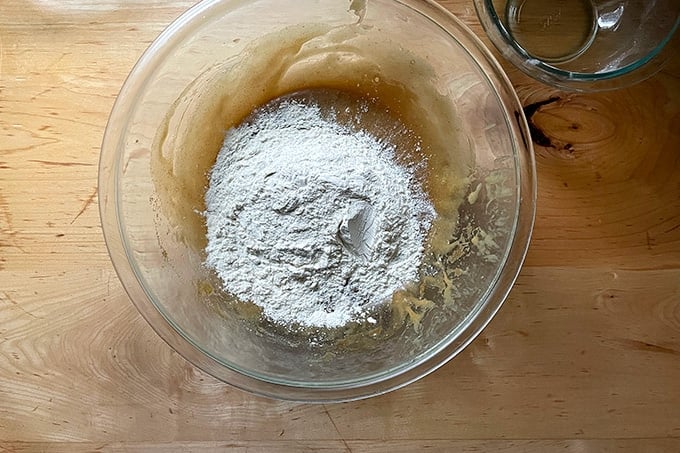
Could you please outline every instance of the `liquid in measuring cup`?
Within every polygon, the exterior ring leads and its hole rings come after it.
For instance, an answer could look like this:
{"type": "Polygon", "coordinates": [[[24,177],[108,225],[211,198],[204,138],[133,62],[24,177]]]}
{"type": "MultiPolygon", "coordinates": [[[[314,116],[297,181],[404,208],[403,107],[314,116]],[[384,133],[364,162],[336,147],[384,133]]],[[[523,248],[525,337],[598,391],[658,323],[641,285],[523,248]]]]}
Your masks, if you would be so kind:
{"type": "Polygon", "coordinates": [[[532,57],[550,63],[560,63],[569,61],[581,55],[593,42],[597,28],[597,14],[596,9],[591,0],[508,0],[505,7],[506,23],[507,27],[514,40],[532,57]]]}

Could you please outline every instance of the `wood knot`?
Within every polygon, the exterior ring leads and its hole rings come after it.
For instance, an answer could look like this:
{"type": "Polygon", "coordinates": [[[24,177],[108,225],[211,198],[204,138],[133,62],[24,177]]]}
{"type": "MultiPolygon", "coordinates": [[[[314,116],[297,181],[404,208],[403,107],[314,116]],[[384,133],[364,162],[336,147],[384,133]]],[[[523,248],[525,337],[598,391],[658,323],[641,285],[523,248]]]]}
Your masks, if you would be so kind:
{"type": "Polygon", "coordinates": [[[565,100],[556,95],[547,99],[529,104],[524,109],[533,142],[537,145],[559,151],[561,156],[570,156],[577,150],[581,151],[596,143],[600,145],[614,137],[616,128],[611,116],[600,113],[598,105],[593,105],[597,100],[583,97],[571,97],[565,100]]]}

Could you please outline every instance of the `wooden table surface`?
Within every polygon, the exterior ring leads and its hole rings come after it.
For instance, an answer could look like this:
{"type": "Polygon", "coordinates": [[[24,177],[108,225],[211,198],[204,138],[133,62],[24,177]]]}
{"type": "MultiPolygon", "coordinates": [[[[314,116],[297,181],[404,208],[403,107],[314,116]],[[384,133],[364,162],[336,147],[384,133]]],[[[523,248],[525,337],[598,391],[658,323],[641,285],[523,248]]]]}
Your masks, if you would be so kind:
{"type": "MultiPolygon", "coordinates": [[[[274,401],[249,395],[211,378],[174,353],[141,318],[119,283],[104,245],[97,206],[97,166],[102,135],[113,102],[131,66],[160,31],[194,2],[172,0],[0,0],[0,451],[189,451],[230,449],[249,452],[294,451],[352,452],[473,451],[533,452],[680,451],[680,54],[657,76],[632,88],[601,94],[569,94],[542,86],[504,64],[524,106],[558,96],[531,115],[531,121],[545,136],[536,150],[539,192],[535,230],[527,261],[506,304],[485,331],[464,352],[435,373],[403,389],[372,399],[345,404],[309,405],[274,401]]],[[[470,0],[442,1],[478,34],[483,35],[470,0]]]]}

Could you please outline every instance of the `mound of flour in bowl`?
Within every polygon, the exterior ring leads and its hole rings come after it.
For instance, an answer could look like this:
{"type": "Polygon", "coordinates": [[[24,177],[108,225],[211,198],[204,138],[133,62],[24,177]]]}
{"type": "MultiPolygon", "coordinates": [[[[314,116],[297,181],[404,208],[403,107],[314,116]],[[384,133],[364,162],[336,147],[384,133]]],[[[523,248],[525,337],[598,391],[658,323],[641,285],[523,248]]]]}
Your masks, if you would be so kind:
{"type": "Polygon", "coordinates": [[[319,106],[288,99],[272,102],[254,113],[240,125],[227,132],[225,141],[210,174],[209,186],[205,196],[207,233],[206,266],[213,268],[222,281],[224,290],[240,299],[261,306],[264,316],[276,323],[317,327],[337,327],[358,318],[370,308],[389,300],[394,292],[417,278],[424,249],[424,240],[435,214],[434,208],[416,180],[413,169],[396,163],[393,145],[385,143],[365,132],[353,130],[322,114],[319,106]]]}

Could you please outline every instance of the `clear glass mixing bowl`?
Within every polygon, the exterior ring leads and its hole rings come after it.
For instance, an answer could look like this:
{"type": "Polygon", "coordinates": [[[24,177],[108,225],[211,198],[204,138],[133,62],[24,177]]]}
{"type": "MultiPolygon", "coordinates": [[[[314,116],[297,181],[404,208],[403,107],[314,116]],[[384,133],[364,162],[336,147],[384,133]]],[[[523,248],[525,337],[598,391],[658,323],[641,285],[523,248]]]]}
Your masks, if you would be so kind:
{"type": "MultiPolygon", "coordinates": [[[[495,60],[476,37],[452,15],[433,2],[413,0],[371,0],[367,3],[330,0],[283,2],[275,0],[213,1],[200,2],[167,28],[141,57],[121,90],[110,117],[103,142],[99,173],[100,210],[105,237],[114,266],[132,301],[156,332],[187,360],[221,380],[257,394],[300,401],[341,401],[377,395],[402,386],[431,372],[459,353],[487,325],[510,291],[526,253],[533,224],[536,190],[533,151],[525,118],[513,88],[495,60]],[[206,94],[220,77],[238,74],[245,85],[222,84],[220,100],[211,106],[225,114],[232,108],[250,109],[255,106],[231,102],[244,93],[243,87],[266,79],[281,57],[261,66],[249,65],[248,59],[270,51],[284,41],[270,37],[285,36],[289,27],[358,36],[357,41],[340,42],[341,57],[351,60],[370,47],[388,48],[402,71],[410,64],[421,69],[415,74],[451,118],[438,111],[422,111],[416,122],[451,139],[438,153],[453,160],[466,155],[466,164],[452,170],[462,175],[458,185],[443,187],[459,200],[457,214],[448,221],[451,234],[445,250],[421,268],[422,281],[411,288],[414,296],[398,304],[384,304],[376,313],[377,325],[358,322],[336,330],[286,328],[266,320],[252,305],[227,302],[204,263],[201,239],[188,241],[186,231],[201,231],[202,206],[179,203],[188,194],[205,191],[206,165],[192,162],[161,168],[162,179],[177,187],[169,193],[159,181],[156,158],[181,157],[184,151],[216,153],[220,142],[186,140],[192,125],[201,124],[193,132],[227,126],[199,121],[206,94]]],[[[337,71],[324,75],[324,51],[313,51],[303,65],[311,64],[322,78],[338,77],[337,71]]],[[[375,70],[390,84],[392,64],[377,65],[375,70]]],[[[323,34],[299,45],[302,52],[331,35],[323,34]]],[[[348,73],[341,77],[364,77],[348,73]]]]}
{"type": "Polygon", "coordinates": [[[603,91],[625,87],[646,79],[661,69],[672,53],[680,50],[677,30],[680,25],[680,2],[676,0],[474,0],[477,14],[488,36],[504,57],[528,75],[542,82],[564,89],[578,91],[603,91]]]}

